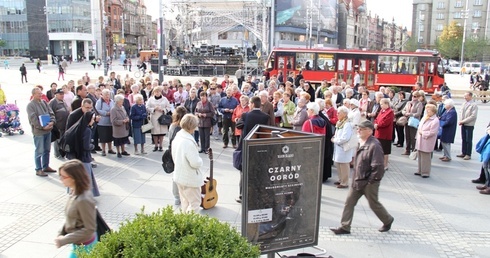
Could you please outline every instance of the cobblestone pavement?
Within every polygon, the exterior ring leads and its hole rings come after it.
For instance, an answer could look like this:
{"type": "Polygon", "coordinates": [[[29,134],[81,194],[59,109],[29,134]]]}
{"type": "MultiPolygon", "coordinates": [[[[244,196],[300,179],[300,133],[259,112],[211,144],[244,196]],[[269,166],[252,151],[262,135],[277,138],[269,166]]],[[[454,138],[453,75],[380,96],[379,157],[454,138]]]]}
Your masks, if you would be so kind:
{"type": "MultiPolygon", "coordinates": [[[[452,154],[455,158],[449,163],[439,162],[440,153],[435,151],[431,176],[428,180],[414,176],[416,162],[400,155],[402,148],[393,148],[388,171],[380,187],[380,200],[395,218],[392,230],[385,233],[378,232],[381,223],[371,211],[365,199],[361,199],[357,206],[350,235],[335,236],[328,228],[338,226],[345,198],[349,190],[335,188],[333,184],[336,178],[335,169],[331,180],[323,185],[318,247],[325,249],[326,254],[339,257],[490,257],[490,215],[486,206],[490,197],[479,194],[470,180],[478,177],[480,166],[479,155],[475,152],[469,162],[455,157],[461,146],[460,134],[458,130],[452,154]]],[[[28,64],[29,84],[21,84],[15,62],[11,62],[11,70],[0,69],[0,82],[10,102],[16,100],[21,109],[21,121],[26,131],[25,135],[4,136],[0,138],[0,161],[2,165],[0,187],[0,257],[66,257],[70,247],[55,248],[53,241],[63,222],[63,209],[67,197],[66,192],[55,174],[43,179],[34,175],[32,137],[24,111],[33,85],[42,84],[47,88],[52,79],[57,79],[55,67],[47,67],[39,75],[32,64],[28,64]]],[[[152,152],[152,146],[146,145],[148,155],[125,157],[119,160],[113,155],[103,157],[98,154],[94,155],[98,166],[94,171],[102,194],[97,199],[99,209],[111,227],[117,229],[121,222],[135,217],[135,213],[140,211],[143,205],[147,213],[174,203],[171,188],[171,176],[164,173],[160,164],[161,152],[152,152]]],[[[234,201],[238,193],[239,174],[231,165],[232,149],[222,149],[219,141],[211,140],[215,158],[214,174],[217,180],[220,200],[216,208],[202,212],[226,222],[241,230],[241,206],[234,201]]],[[[80,63],[69,66],[67,79],[78,79],[87,71],[93,79],[103,71],[92,71],[89,63],[80,63]]],[[[474,135],[474,145],[483,134],[488,123],[489,106],[479,103],[480,112],[474,135]]],[[[288,254],[303,252],[320,252],[311,248],[279,253],[288,254]]],[[[51,166],[56,169],[63,161],[52,157],[51,166]]],[[[189,82],[198,78],[181,78],[189,82]]],[[[122,72],[122,67],[115,67],[116,71],[122,72]]],[[[457,110],[461,105],[461,101],[457,100],[457,110]]]]}

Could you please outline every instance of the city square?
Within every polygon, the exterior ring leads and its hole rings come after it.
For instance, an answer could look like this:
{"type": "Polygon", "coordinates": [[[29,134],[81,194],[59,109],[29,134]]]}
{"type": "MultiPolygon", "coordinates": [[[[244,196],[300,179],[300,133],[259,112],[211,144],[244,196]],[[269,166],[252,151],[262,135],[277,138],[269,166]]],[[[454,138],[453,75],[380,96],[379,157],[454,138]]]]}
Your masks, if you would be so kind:
{"type": "MultiPolygon", "coordinates": [[[[490,241],[489,215],[485,207],[488,196],[479,194],[471,180],[478,177],[481,165],[476,152],[468,162],[455,158],[450,164],[437,161],[440,154],[435,152],[431,176],[428,180],[412,175],[416,168],[416,162],[401,154],[401,148],[395,148],[390,156],[389,168],[381,184],[380,200],[396,219],[390,232],[381,233],[376,230],[381,224],[370,210],[366,201],[362,199],[357,207],[351,235],[336,236],[328,229],[338,226],[347,191],[335,188],[333,184],[337,175],[334,168],[332,177],[322,188],[319,239],[318,247],[325,249],[328,256],[340,257],[488,257],[487,251],[490,241]]],[[[66,257],[71,247],[56,248],[53,241],[64,220],[63,207],[67,198],[66,190],[62,185],[57,175],[53,174],[46,178],[36,177],[32,158],[34,149],[31,132],[25,111],[32,87],[39,84],[47,87],[51,82],[64,83],[57,81],[57,69],[53,66],[46,66],[39,74],[32,63],[27,63],[29,83],[21,83],[18,68],[23,60],[12,60],[10,69],[0,69],[1,83],[9,103],[16,102],[20,109],[21,122],[25,130],[25,135],[4,136],[0,138],[0,160],[2,165],[0,188],[0,257],[66,257]]],[[[149,154],[144,156],[131,155],[120,160],[112,156],[103,157],[98,154],[93,155],[98,166],[94,171],[102,195],[96,198],[98,208],[111,227],[117,230],[120,223],[135,216],[144,206],[147,213],[174,204],[171,188],[171,175],[165,173],[161,166],[161,152],[151,152],[151,146],[147,146],[149,154]]],[[[212,209],[199,212],[230,224],[240,230],[241,226],[241,204],[234,202],[238,194],[239,173],[232,165],[232,152],[231,148],[223,149],[221,140],[211,140],[211,146],[214,151],[214,173],[218,183],[217,190],[220,197],[217,206],[212,209]]],[[[64,81],[80,79],[87,71],[92,79],[103,74],[102,70],[93,69],[88,62],[70,64],[64,81]]],[[[478,106],[480,111],[475,128],[474,144],[483,136],[488,122],[485,118],[489,111],[488,105],[480,102],[478,106]]],[[[458,153],[461,143],[458,129],[453,150],[454,154],[458,153]]],[[[56,169],[63,161],[56,159],[51,152],[51,166],[56,169]]],[[[280,254],[305,252],[318,253],[315,249],[307,248],[303,250],[294,250],[280,254]]],[[[126,74],[121,65],[113,65],[114,71],[122,76],[126,74]]],[[[193,82],[201,77],[178,77],[185,82],[193,82]]],[[[209,160],[205,154],[200,154],[204,160],[207,174],[209,169],[209,160]]],[[[456,99],[456,109],[461,108],[462,100],[456,99]]],[[[164,147],[169,143],[165,136],[164,147]]],[[[165,75],[165,81],[173,78],[165,75]]]]}

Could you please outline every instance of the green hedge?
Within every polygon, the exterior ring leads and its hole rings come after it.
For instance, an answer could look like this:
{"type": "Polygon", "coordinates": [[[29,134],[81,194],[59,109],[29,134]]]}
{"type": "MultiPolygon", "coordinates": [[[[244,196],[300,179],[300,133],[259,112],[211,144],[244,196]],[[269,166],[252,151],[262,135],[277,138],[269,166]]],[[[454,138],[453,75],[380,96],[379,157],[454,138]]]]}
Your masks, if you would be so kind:
{"type": "Polygon", "coordinates": [[[194,213],[188,214],[174,213],[173,208],[169,206],[164,209],[150,214],[138,213],[134,220],[124,222],[117,231],[103,235],[101,241],[97,244],[90,254],[78,253],[77,256],[82,258],[87,257],[107,258],[118,257],[177,257],[187,258],[191,257],[216,258],[222,257],[231,258],[260,257],[260,250],[258,246],[252,245],[233,228],[229,224],[223,223],[216,219],[194,213]]]}

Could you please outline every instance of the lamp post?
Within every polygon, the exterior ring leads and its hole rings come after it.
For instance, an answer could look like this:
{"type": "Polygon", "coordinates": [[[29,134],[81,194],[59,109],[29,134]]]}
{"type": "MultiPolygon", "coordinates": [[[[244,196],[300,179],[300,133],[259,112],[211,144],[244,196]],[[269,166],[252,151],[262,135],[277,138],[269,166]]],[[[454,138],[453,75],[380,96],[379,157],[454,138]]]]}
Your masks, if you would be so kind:
{"type": "Polygon", "coordinates": [[[164,20],[163,5],[162,0],[159,0],[159,11],[160,15],[159,19],[160,35],[160,39],[159,58],[158,66],[159,82],[163,82],[164,78],[163,71],[164,73],[163,66],[163,58],[165,47],[165,37],[164,32],[165,34],[164,24],[164,20]]]}
{"type": "Polygon", "coordinates": [[[460,64],[462,68],[463,67],[464,55],[464,49],[466,33],[467,20],[469,11],[468,6],[468,0],[466,0],[465,6],[466,10],[465,8],[462,12],[463,20],[464,18],[463,30],[463,34],[461,52],[461,60],[460,64]]]}

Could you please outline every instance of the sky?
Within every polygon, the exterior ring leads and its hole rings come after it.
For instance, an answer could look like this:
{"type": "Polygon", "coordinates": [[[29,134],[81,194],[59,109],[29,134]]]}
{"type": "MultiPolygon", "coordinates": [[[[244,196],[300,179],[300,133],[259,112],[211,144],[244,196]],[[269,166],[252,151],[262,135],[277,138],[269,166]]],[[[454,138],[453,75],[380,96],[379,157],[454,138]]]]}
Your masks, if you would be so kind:
{"type": "Polygon", "coordinates": [[[367,10],[371,12],[372,15],[376,14],[385,19],[391,22],[392,19],[395,18],[395,24],[405,27],[411,32],[412,16],[412,12],[413,6],[411,0],[400,0],[396,1],[392,0],[365,0],[367,6],[367,10]]]}
{"type": "MultiPolygon", "coordinates": [[[[405,27],[410,31],[411,30],[412,10],[412,0],[365,0],[367,6],[367,10],[371,12],[372,15],[376,14],[390,22],[395,17],[395,24],[405,27]]],[[[145,3],[147,7],[147,11],[155,20],[159,15],[159,0],[146,0],[145,3]]]]}

